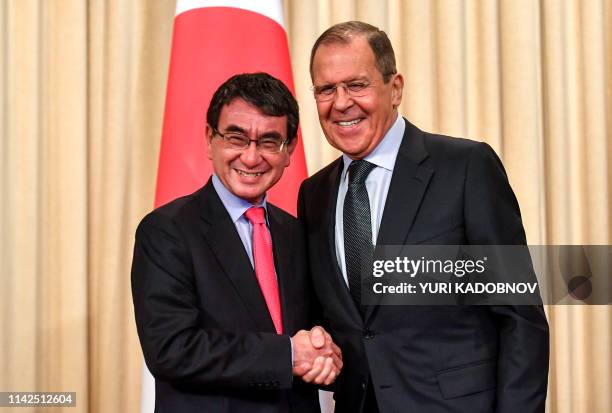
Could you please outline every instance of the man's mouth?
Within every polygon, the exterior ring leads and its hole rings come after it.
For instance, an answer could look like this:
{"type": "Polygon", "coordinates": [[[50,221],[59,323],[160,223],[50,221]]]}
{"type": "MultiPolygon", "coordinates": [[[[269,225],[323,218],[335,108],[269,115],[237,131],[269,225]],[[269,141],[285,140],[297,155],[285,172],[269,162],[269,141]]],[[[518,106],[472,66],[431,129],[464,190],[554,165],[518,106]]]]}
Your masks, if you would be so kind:
{"type": "Polygon", "coordinates": [[[337,121],[336,123],[340,126],[345,127],[349,127],[355,125],[363,120],[364,119],[359,118],[357,119],[356,119],[348,121],[337,121]]]}
{"type": "Polygon", "coordinates": [[[260,176],[264,174],[264,172],[249,172],[238,169],[234,169],[239,175],[249,177],[256,177],[260,176]]]}

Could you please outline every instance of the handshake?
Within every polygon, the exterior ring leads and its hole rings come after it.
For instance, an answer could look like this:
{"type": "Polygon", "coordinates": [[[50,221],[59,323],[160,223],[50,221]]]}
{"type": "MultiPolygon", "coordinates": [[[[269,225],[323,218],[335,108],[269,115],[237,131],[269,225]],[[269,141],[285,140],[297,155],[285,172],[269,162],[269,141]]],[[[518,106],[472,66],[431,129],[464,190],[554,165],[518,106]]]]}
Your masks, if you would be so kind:
{"type": "Polygon", "coordinates": [[[331,336],[321,326],[315,326],[310,331],[302,330],[298,332],[291,338],[293,353],[293,375],[301,377],[304,382],[326,385],[333,383],[343,366],[341,349],[332,341],[331,336]]]}

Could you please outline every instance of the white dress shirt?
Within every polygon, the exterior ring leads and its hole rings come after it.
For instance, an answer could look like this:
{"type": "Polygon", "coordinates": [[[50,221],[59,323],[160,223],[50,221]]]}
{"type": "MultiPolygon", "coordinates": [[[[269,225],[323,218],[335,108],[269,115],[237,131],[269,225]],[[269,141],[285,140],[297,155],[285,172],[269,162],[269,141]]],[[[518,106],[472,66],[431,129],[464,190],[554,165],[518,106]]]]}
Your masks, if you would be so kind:
{"type": "MultiPolygon", "coordinates": [[[[255,206],[249,202],[235,195],[227,189],[217,176],[213,173],[212,182],[214,187],[237,230],[251,263],[254,269],[254,264],[252,246],[252,240],[253,226],[244,214],[247,209],[255,206]]],[[[266,223],[269,225],[267,218],[267,194],[261,203],[256,206],[260,206],[264,208],[266,212],[266,223]]]]}
{"type": "MultiPolygon", "coordinates": [[[[398,115],[395,121],[382,140],[372,152],[363,159],[377,166],[367,176],[365,183],[369,198],[372,227],[372,242],[375,246],[395,163],[405,128],[405,123],[402,117],[398,115]]],[[[344,280],[348,284],[345,261],[343,227],[343,206],[348,187],[348,176],[347,172],[352,159],[346,155],[343,155],[343,169],[340,179],[336,208],[335,225],[335,239],[336,255],[344,280]]]]}

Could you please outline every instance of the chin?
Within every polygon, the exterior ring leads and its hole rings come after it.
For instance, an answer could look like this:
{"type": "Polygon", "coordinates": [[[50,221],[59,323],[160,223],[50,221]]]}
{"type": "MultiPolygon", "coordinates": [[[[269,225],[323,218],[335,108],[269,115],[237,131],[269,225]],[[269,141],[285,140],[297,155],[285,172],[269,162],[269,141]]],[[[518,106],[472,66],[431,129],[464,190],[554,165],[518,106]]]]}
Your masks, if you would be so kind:
{"type": "Polygon", "coordinates": [[[264,197],[266,193],[266,191],[261,191],[257,190],[259,191],[246,191],[244,192],[244,196],[240,196],[244,199],[252,203],[258,203],[263,200],[264,197]]]}
{"type": "Polygon", "coordinates": [[[338,149],[345,154],[349,156],[353,156],[362,154],[366,149],[365,147],[358,146],[342,145],[338,145],[337,148],[338,149]]]}

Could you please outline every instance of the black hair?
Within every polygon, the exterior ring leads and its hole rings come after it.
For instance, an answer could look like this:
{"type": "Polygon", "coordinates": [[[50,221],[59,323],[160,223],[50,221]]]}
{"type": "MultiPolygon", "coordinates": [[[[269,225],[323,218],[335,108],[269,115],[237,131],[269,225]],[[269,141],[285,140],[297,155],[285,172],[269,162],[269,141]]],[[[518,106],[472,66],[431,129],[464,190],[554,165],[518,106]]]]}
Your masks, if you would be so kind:
{"type": "Polygon", "coordinates": [[[287,144],[296,138],[299,120],[299,110],[297,102],[285,84],[279,80],[266,73],[247,73],[234,75],[222,84],[215,92],[211,100],[207,113],[207,123],[216,130],[222,108],[236,98],[240,98],[260,109],[265,114],[271,116],[287,116],[287,144]]]}

